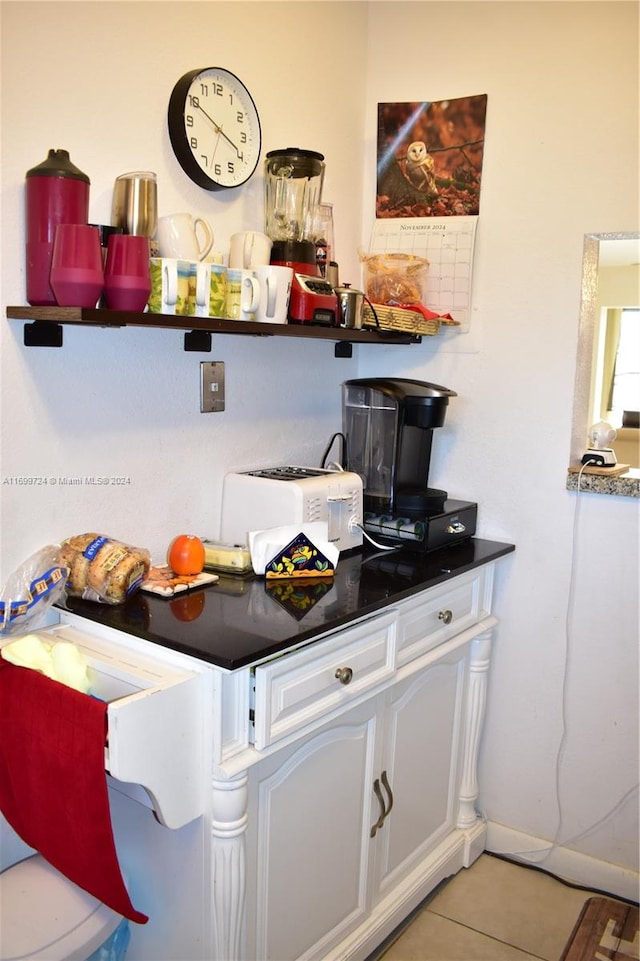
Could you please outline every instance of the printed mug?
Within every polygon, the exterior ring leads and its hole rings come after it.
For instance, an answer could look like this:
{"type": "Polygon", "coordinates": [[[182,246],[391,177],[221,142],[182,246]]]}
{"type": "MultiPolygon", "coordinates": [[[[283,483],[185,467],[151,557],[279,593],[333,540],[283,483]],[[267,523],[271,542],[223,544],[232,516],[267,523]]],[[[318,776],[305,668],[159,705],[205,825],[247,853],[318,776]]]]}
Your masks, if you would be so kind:
{"type": "Polygon", "coordinates": [[[174,258],[154,257],[150,261],[151,291],[149,298],[148,305],[150,312],[184,316],[194,314],[194,301],[190,294],[192,268],[191,261],[174,258]]]}
{"type": "Polygon", "coordinates": [[[194,279],[195,315],[205,317],[214,317],[223,318],[226,314],[227,277],[227,270],[225,266],[218,264],[205,262],[192,263],[192,275],[194,279]]]}
{"type": "Polygon", "coordinates": [[[252,270],[227,269],[226,317],[235,320],[253,321],[260,301],[260,283],[252,270]]]}

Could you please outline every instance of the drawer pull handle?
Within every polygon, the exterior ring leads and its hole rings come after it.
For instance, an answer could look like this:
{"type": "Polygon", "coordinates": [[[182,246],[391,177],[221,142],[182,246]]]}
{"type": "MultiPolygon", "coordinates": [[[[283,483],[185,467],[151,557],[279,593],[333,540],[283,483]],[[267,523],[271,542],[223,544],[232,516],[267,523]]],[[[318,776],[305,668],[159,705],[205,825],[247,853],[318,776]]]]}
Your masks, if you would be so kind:
{"type": "Polygon", "coordinates": [[[345,685],[349,684],[353,676],[353,672],[351,668],[347,667],[337,669],[335,673],[335,677],[339,680],[341,684],[345,685]]]}
{"type": "Polygon", "coordinates": [[[381,828],[387,813],[385,803],[380,786],[380,781],[376,778],[373,785],[374,792],[380,804],[381,812],[380,816],[371,828],[370,833],[371,838],[375,837],[377,831],[381,828]]]}
{"type": "Polygon", "coordinates": [[[451,623],[453,615],[451,611],[447,609],[439,612],[438,617],[441,620],[447,625],[451,623]]]}

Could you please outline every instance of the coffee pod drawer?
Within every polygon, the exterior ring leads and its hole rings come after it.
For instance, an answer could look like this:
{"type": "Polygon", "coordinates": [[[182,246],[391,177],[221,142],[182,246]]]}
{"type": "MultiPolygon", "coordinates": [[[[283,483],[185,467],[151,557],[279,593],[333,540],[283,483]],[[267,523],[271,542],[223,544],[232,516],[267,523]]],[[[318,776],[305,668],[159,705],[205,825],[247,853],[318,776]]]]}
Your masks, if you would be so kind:
{"type": "Polygon", "coordinates": [[[285,658],[278,658],[256,668],[254,678],[255,691],[254,706],[254,744],[257,749],[261,749],[329,716],[334,711],[355,700],[392,676],[394,672],[395,623],[398,614],[394,611],[367,620],[354,627],[340,632],[339,637],[320,640],[285,658]]]}
{"type": "Polygon", "coordinates": [[[478,622],[490,612],[490,604],[485,583],[486,571],[481,568],[459,576],[453,581],[434,588],[414,601],[409,600],[402,607],[398,625],[397,664],[402,666],[478,622]]]}
{"type": "Polygon", "coordinates": [[[69,641],[78,647],[86,658],[91,686],[90,695],[107,702],[108,736],[105,751],[105,769],[115,780],[143,786],[158,820],[168,828],[179,828],[202,814],[204,810],[203,741],[203,720],[206,676],[144,655],[101,636],[96,636],[68,625],[59,625],[39,635],[51,643],[57,640],[69,641]]]}

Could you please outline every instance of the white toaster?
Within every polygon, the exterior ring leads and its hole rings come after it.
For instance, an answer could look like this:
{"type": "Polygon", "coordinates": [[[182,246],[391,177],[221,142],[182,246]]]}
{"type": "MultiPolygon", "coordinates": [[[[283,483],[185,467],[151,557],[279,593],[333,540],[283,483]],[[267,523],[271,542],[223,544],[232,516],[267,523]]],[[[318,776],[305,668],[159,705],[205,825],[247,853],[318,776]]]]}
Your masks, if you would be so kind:
{"type": "Polygon", "coordinates": [[[287,525],[295,525],[324,520],[328,525],[328,539],[342,552],[362,545],[361,525],[363,518],[362,478],[354,472],[304,467],[286,466],[228,473],[224,478],[222,499],[221,540],[227,543],[248,543],[248,531],[260,530],[287,525]]]}

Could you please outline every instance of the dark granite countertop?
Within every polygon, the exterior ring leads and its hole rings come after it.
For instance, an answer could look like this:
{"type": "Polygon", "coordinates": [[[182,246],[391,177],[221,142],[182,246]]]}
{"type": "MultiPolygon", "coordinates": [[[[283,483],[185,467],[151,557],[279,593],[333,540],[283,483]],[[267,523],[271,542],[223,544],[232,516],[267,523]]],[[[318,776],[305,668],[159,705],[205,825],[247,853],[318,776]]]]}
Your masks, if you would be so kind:
{"type": "Polygon", "coordinates": [[[383,553],[358,551],[341,555],[333,578],[319,578],[302,583],[298,580],[270,581],[254,576],[221,575],[217,583],[168,599],[140,591],[124,604],[111,606],[69,597],[64,608],[83,617],[167,648],[193,656],[230,671],[258,662],[296,645],[308,642],[361,617],[380,611],[392,603],[434,586],[514,551],[514,545],[479,539],[471,540],[424,555],[403,551],[383,553]]]}

